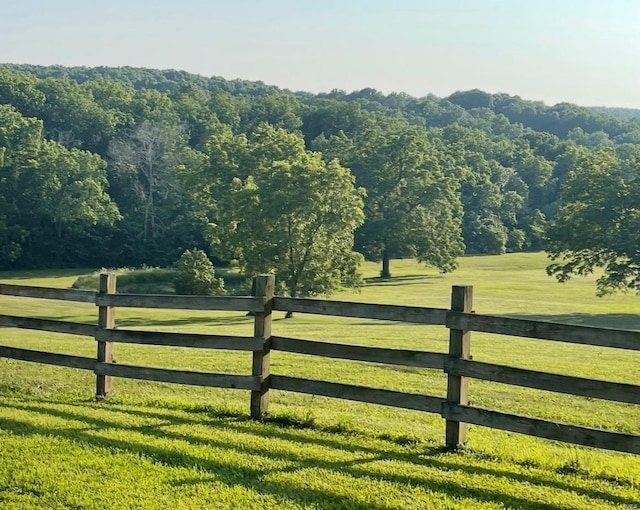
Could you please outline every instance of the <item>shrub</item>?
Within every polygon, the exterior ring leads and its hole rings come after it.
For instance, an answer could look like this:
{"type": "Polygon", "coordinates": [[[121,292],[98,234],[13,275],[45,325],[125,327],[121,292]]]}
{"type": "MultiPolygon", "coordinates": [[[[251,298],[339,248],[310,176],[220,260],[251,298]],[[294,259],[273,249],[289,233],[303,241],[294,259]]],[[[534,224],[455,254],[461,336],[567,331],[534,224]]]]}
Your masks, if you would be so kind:
{"type": "Polygon", "coordinates": [[[142,267],[144,268],[133,268],[103,269],[92,274],[81,276],[73,283],[72,288],[97,291],[99,287],[99,283],[100,273],[107,272],[114,273],[117,277],[117,292],[122,293],[147,294],[166,294],[174,292],[174,275],[175,271],[172,269],[142,267]]]}
{"type": "Polygon", "coordinates": [[[174,280],[175,290],[177,294],[209,295],[220,295],[225,293],[223,280],[215,277],[215,269],[213,264],[202,250],[194,250],[186,250],[175,265],[175,273],[174,280]]]}

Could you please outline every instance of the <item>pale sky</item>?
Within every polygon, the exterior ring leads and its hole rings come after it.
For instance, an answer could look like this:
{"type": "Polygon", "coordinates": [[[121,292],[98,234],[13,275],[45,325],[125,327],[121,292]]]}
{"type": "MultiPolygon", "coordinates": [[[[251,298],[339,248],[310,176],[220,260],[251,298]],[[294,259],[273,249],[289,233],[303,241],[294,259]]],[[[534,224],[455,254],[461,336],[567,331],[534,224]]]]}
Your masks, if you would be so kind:
{"type": "Polygon", "coordinates": [[[371,87],[387,93],[394,91],[421,97],[431,93],[444,98],[456,90],[480,89],[490,92],[504,92],[552,104],[565,101],[587,106],[605,105],[640,108],[640,0],[224,0],[102,0],[0,0],[0,62],[76,66],[129,66],[184,70],[202,75],[258,80],[287,89],[320,92],[336,88],[348,91],[371,87]]]}

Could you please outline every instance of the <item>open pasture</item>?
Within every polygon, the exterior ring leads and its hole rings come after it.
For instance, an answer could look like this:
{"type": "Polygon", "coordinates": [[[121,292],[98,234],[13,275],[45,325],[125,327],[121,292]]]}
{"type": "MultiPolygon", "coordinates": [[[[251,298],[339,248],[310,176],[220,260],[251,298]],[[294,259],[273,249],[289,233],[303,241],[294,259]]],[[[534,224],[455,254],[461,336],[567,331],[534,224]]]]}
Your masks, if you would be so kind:
{"type": "MultiPolygon", "coordinates": [[[[94,375],[80,371],[0,359],[1,445],[0,502],[8,508],[123,508],[190,507],[245,508],[611,508],[636,506],[640,498],[638,456],[611,453],[550,442],[471,426],[467,448],[454,454],[441,451],[445,425],[439,416],[313,396],[272,391],[271,416],[263,424],[246,421],[248,393],[116,379],[114,396],[102,403],[93,403],[94,375]]],[[[591,277],[559,285],[545,275],[543,254],[515,254],[498,257],[463,257],[459,271],[443,277],[410,261],[392,261],[393,280],[376,279],[377,265],[366,265],[369,284],[356,294],[345,291],[336,299],[448,308],[452,284],[474,284],[474,309],[478,312],[589,325],[640,330],[639,297],[632,295],[596,298],[591,277]]],[[[473,359],[520,367],[640,385],[640,352],[627,351],[472,333],[473,359]]],[[[470,397],[474,404],[514,413],[639,434],[640,414],[637,407],[471,380],[470,397]]],[[[449,331],[442,327],[296,314],[290,321],[276,312],[273,334],[334,342],[446,352],[449,331]]],[[[447,378],[438,370],[384,366],[277,352],[272,354],[272,373],[443,396],[447,378]]],[[[114,357],[121,363],[247,375],[251,366],[250,353],[117,344],[114,357]]],[[[119,328],[252,335],[253,320],[242,313],[117,309],[119,328]]],[[[1,313],[95,323],[96,306],[0,296],[1,313]]],[[[2,329],[2,344],[78,355],[95,356],[95,340],[14,329],[2,329]]],[[[78,273],[70,272],[0,273],[2,283],[68,287],[78,273]]]]}

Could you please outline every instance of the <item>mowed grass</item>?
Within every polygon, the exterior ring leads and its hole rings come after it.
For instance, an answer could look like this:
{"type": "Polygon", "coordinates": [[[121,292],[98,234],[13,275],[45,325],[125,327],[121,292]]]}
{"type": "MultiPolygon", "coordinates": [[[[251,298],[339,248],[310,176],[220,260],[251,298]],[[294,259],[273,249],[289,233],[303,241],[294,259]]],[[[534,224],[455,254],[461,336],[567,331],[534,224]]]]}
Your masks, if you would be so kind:
{"type": "MultiPolygon", "coordinates": [[[[445,424],[439,417],[422,413],[286,392],[271,391],[270,417],[260,424],[247,420],[249,392],[116,379],[114,395],[103,403],[93,402],[95,376],[85,371],[0,359],[0,508],[405,508],[632,508],[640,505],[640,459],[636,456],[579,447],[471,426],[467,448],[454,454],[442,451],[445,424]]],[[[443,276],[412,261],[392,261],[392,280],[377,279],[378,265],[366,264],[367,285],[358,294],[347,290],[333,299],[448,308],[452,284],[473,284],[476,312],[640,330],[640,297],[631,294],[595,298],[594,278],[579,279],[560,286],[545,275],[543,253],[462,258],[458,272],[443,276]]],[[[640,384],[640,353],[636,352],[472,333],[473,359],[551,372],[640,384]]],[[[470,397],[474,405],[587,426],[640,434],[640,408],[634,406],[475,381],[470,382],[470,397]]],[[[447,328],[357,319],[345,319],[298,314],[288,321],[275,311],[273,333],[278,335],[335,342],[447,352],[447,328]]],[[[440,371],[360,363],[273,352],[272,373],[444,396],[447,378],[440,371]]],[[[240,374],[250,373],[250,353],[115,344],[117,363],[240,374]]],[[[119,328],[252,335],[253,320],[242,313],[117,309],[119,328]]],[[[0,313],[96,323],[96,308],[91,305],[0,296],[0,313]]],[[[5,328],[0,329],[0,344],[94,357],[95,341],[86,338],[5,328]]],[[[68,288],[81,272],[0,273],[0,282],[68,288]]]]}

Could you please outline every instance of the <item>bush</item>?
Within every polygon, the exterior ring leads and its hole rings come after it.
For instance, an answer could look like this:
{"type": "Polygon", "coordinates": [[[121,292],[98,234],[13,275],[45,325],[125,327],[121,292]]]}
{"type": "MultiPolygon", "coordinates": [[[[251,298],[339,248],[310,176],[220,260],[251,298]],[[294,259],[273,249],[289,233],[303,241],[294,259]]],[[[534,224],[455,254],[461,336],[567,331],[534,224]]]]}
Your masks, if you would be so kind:
{"type": "Polygon", "coordinates": [[[78,277],[72,286],[72,288],[97,291],[99,287],[99,282],[100,274],[104,272],[109,272],[114,273],[117,277],[117,292],[122,293],[147,294],[166,294],[174,292],[174,275],[175,271],[172,269],[156,268],[143,267],[145,268],[133,268],[103,269],[92,274],[78,277]]]}
{"type": "Polygon", "coordinates": [[[174,287],[177,294],[208,295],[220,295],[225,293],[223,280],[215,277],[215,269],[213,264],[202,250],[195,250],[186,250],[175,265],[174,287]]]}

